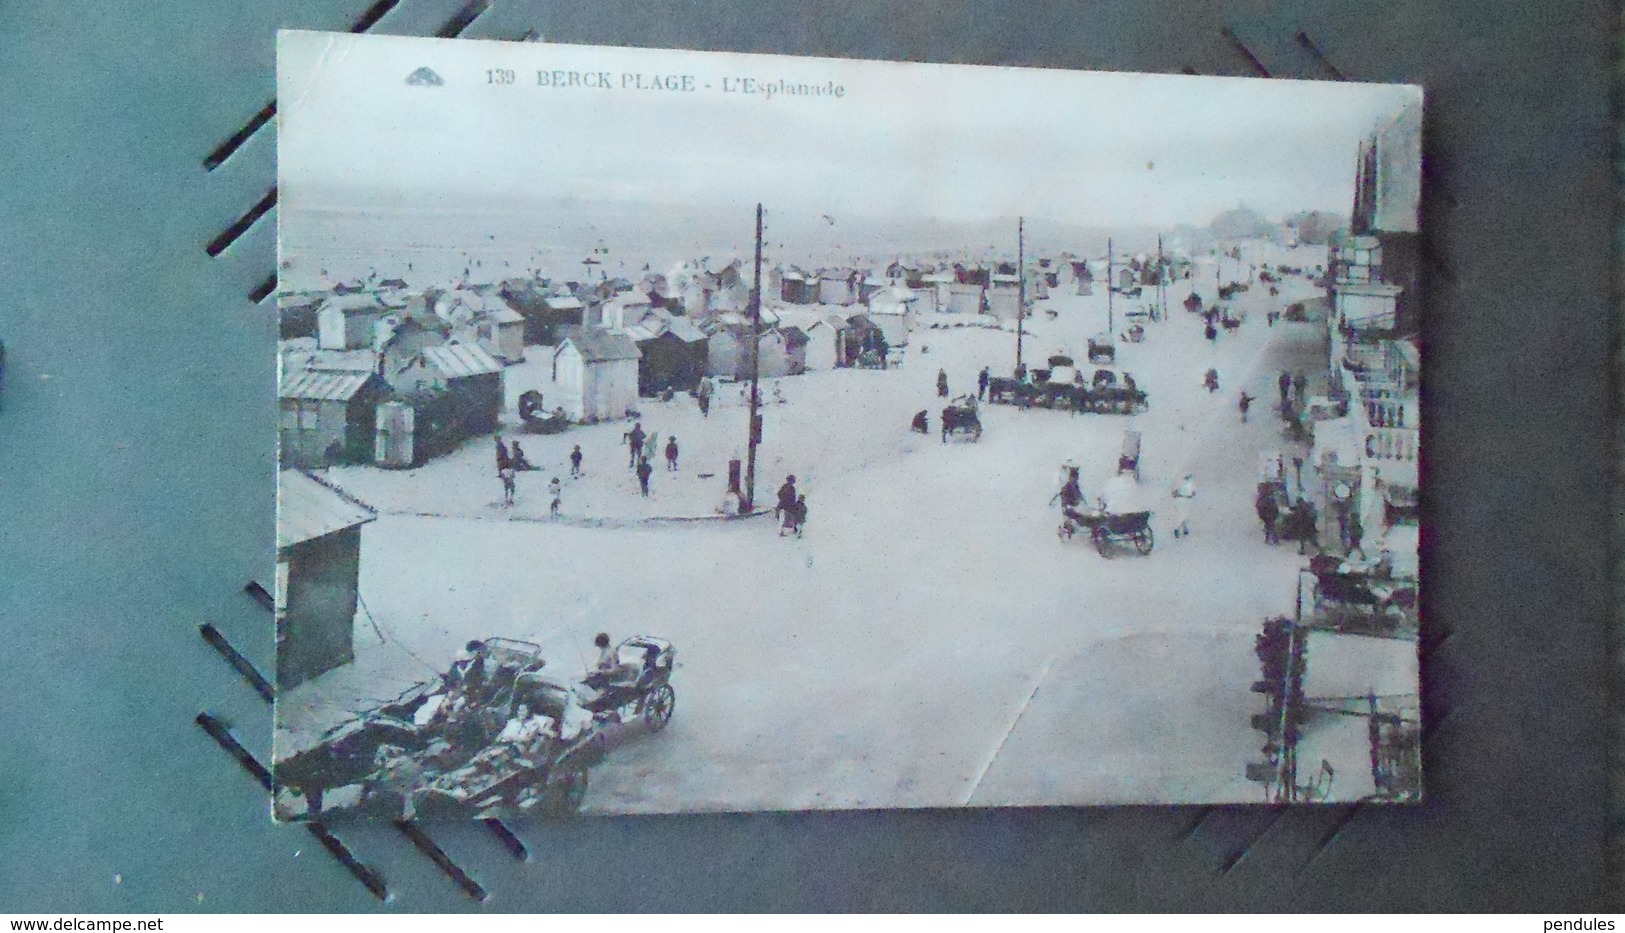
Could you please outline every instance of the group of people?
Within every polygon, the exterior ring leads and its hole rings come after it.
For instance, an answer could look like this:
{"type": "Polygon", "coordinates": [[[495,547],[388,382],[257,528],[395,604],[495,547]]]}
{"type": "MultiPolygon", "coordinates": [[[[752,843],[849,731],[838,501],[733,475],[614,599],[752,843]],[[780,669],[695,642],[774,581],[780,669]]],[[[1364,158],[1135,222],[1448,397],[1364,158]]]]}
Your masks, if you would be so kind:
{"type": "Polygon", "coordinates": [[[1265,543],[1273,545],[1285,540],[1296,539],[1299,543],[1299,554],[1305,554],[1318,549],[1316,528],[1318,515],[1314,505],[1309,499],[1301,497],[1291,502],[1283,486],[1276,483],[1261,482],[1255,500],[1255,509],[1263,527],[1265,543]]]}
{"type": "Polygon", "coordinates": [[[1307,379],[1303,371],[1293,372],[1282,370],[1277,379],[1280,402],[1280,410],[1284,417],[1289,417],[1295,406],[1300,408],[1305,404],[1307,397],[1307,379]]]}
{"type": "Polygon", "coordinates": [[[528,470],[533,468],[525,456],[517,439],[510,445],[505,443],[500,434],[495,437],[497,474],[503,490],[503,505],[513,505],[516,489],[516,473],[521,470],[528,470]]]}
{"type": "MultiPolygon", "coordinates": [[[[638,478],[641,495],[646,498],[650,495],[650,481],[653,471],[651,462],[660,451],[659,433],[645,433],[640,421],[634,423],[634,427],[623,435],[623,442],[629,446],[629,466],[638,478]]],[[[680,450],[677,438],[671,434],[663,448],[669,472],[677,472],[680,450]]]]}
{"type": "MultiPolygon", "coordinates": [[[[1100,513],[1121,514],[1139,509],[1137,484],[1129,474],[1120,471],[1107,484],[1094,505],[1100,513]]],[[[1064,518],[1083,524],[1084,518],[1081,512],[1085,499],[1081,486],[1079,465],[1069,459],[1061,465],[1061,488],[1051,500],[1051,505],[1059,500],[1064,518]]],[[[1190,535],[1190,504],[1197,494],[1193,474],[1187,473],[1171,493],[1175,503],[1175,517],[1174,536],[1178,538],[1190,535]]]]}
{"type": "MultiPolygon", "coordinates": [[[[498,477],[502,485],[504,506],[511,505],[515,502],[517,472],[538,469],[525,455],[517,438],[510,443],[505,442],[500,434],[495,439],[495,452],[498,477]]],[[[559,477],[553,476],[547,486],[550,499],[550,516],[558,516],[561,507],[562,485],[559,477]]],[[[574,445],[570,457],[570,476],[580,477],[583,455],[579,445],[574,445]]]]}

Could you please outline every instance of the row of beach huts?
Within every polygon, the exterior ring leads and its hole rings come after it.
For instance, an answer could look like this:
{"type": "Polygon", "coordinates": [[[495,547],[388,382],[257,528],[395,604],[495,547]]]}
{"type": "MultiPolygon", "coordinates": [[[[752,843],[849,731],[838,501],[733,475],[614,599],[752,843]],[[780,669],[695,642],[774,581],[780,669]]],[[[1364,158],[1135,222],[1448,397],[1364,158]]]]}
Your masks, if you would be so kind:
{"type": "MultiPolygon", "coordinates": [[[[992,323],[1015,319],[1021,290],[1014,263],[895,263],[874,270],[777,267],[764,272],[760,330],[752,324],[749,277],[740,261],[714,264],[701,261],[682,264],[667,274],[587,283],[521,278],[492,284],[414,289],[398,278],[341,283],[323,291],[281,294],[280,451],[284,466],[306,468],[363,461],[396,468],[415,465],[499,427],[508,368],[541,351],[550,355],[545,365],[524,367],[547,406],[577,424],[617,419],[636,409],[639,397],[694,390],[702,378],[748,379],[754,338],[761,376],[771,378],[854,365],[866,351],[906,345],[918,314],[986,315],[992,323]]],[[[1095,275],[1088,262],[1063,259],[1032,261],[1026,284],[1028,302],[1045,298],[1050,288],[1072,288],[1086,294],[1095,275]]]]}

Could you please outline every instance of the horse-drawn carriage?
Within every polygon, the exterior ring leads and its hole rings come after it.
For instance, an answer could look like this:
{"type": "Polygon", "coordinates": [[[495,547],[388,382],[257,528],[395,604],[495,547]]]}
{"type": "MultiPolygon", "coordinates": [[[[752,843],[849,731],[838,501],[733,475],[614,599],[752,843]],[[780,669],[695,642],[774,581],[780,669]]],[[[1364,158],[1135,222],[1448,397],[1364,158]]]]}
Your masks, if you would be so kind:
{"type": "Polygon", "coordinates": [[[1039,398],[1040,388],[1035,382],[1015,377],[992,376],[989,380],[988,389],[988,398],[990,402],[998,404],[1014,404],[1024,408],[1029,407],[1039,398]]]}
{"type": "Polygon", "coordinates": [[[978,441],[982,433],[982,427],[979,420],[977,405],[974,396],[957,396],[941,413],[941,442],[945,444],[951,434],[966,434],[972,442],[978,441]]]}
{"type": "Polygon", "coordinates": [[[556,408],[550,413],[545,410],[543,394],[536,390],[528,390],[519,397],[519,413],[525,432],[535,434],[551,434],[560,433],[569,426],[569,418],[562,408],[556,408]]]}
{"type": "Polygon", "coordinates": [[[1063,520],[1057,531],[1058,536],[1063,542],[1087,531],[1101,557],[1110,557],[1114,545],[1132,545],[1140,555],[1149,555],[1153,549],[1154,537],[1149,524],[1150,511],[1141,511],[1113,514],[1100,509],[1086,510],[1066,509],[1063,514],[1063,520]]]}
{"type": "Polygon", "coordinates": [[[1327,625],[1339,631],[1366,634],[1385,634],[1398,630],[1414,629],[1416,624],[1417,586],[1414,580],[1394,577],[1378,567],[1351,565],[1334,555],[1318,555],[1310,558],[1309,574],[1312,578],[1313,614],[1319,624],[1327,625]]]}
{"type": "Polygon", "coordinates": [[[675,649],[666,641],[649,636],[633,636],[616,647],[617,666],[573,683],[545,672],[540,645],[498,637],[470,643],[470,653],[436,679],[412,687],[396,699],[326,732],[320,743],[275,764],[280,807],[291,792],[303,796],[310,819],[339,808],[400,818],[444,812],[481,817],[507,812],[569,814],[580,808],[587,791],[588,769],[600,757],[605,728],[639,720],[653,733],[663,729],[672,715],[676,698],[670,684],[675,649]]]}
{"type": "Polygon", "coordinates": [[[1119,414],[1131,414],[1148,407],[1148,395],[1140,390],[1130,374],[1107,368],[1100,368],[1095,371],[1087,384],[1080,381],[1074,388],[1072,395],[1072,409],[1074,413],[1119,414]]]}

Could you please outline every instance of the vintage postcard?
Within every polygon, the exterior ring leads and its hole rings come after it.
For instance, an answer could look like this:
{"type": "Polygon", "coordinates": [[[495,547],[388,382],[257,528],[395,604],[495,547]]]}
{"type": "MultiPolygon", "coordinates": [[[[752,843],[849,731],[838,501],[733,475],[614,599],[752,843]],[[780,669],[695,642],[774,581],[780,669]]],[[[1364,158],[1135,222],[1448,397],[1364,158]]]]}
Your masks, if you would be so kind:
{"type": "Polygon", "coordinates": [[[489,816],[924,807],[1420,800],[1418,307],[1422,91],[1404,86],[1122,74],[287,32],[278,47],[280,399],[275,773],[277,818],[489,816]]]}

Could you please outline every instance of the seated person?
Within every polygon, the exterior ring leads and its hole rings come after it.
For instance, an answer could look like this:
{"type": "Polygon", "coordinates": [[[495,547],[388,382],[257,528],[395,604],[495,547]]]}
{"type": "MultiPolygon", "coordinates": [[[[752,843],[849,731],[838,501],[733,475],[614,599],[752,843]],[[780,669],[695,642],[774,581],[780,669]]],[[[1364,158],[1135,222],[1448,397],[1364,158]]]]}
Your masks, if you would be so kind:
{"type": "MultiPolygon", "coordinates": [[[[596,693],[600,693],[612,686],[626,686],[637,682],[640,672],[636,663],[623,663],[619,655],[618,648],[611,644],[607,633],[599,633],[595,639],[595,645],[599,650],[599,656],[594,669],[587,674],[583,682],[596,693]]],[[[596,700],[598,696],[594,695],[588,701],[596,700]]]]}
{"type": "Polygon", "coordinates": [[[532,715],[528,706],[522,703],[516,708],[514,716],[507,721],[495,740],[500,743],[505,742],[517,745],[527,745],[543,732],[545,717],[532,715]]]}

